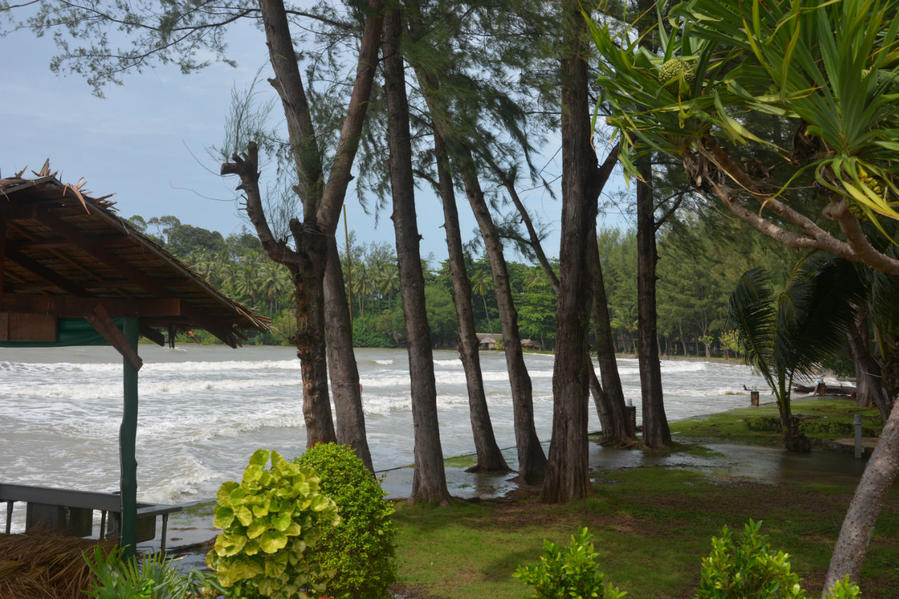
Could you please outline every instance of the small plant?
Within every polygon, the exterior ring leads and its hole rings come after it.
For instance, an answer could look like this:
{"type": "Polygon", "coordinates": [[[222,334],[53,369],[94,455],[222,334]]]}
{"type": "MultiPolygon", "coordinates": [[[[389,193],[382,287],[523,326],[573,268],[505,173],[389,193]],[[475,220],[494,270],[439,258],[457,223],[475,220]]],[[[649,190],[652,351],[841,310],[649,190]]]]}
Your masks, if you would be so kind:
{"type": "Polygon", "coordinates": [[[848,574],[844,579],[836,582],[826,595],[826,599],[861,599],[861,593],[860,589],[853,581],[852,583],[848,574]]]}
{"type": "Polygon", "coordinates": [[[341,520],[338,526],[328,530],[316,547],[316,553],[325,570],[336,573],[330,582],[313,578],[313,582],[326,583],[327,593],[339,599],[380,599],[388,596],[388,587],[396,580],[395,545],[396,530],[391,518],[394,508],[384,498],[385,494],[378,482],[349,447],[328,443],[309,448],[296,462],[301,465],[311,467],[320,478],[320,490],[336,503],[341,520]]]}
{"type": "Polygon", "coordinates": [[[121,547],[114,547],[105,557],[99,545],[95,547],[93,559],[87,556],[83,557],[95,578],[94,586],[85,594],[96,599],[120,599],[124,597],[131,599],[183,599],[196,589],[194,573],[184,575],[162,552],[136,558],[124,559],[121,547]]]}
{"type": "Polygon", "coordinates": [[[598,555],[595,551],[587,528],[583,528],[577,534],[572,535],[570,544],[564,551],[554,542],[544,541],[544,553],[536,566],[520,566],[513,575],[535,589],[531,599],[620,599],[627,594],[604,582],[604,577],[596,562],[598,555]]]}
{"type": "Polygon", "coordinates": [[[217,494],[213,525],[222,529],[206,559],[208,566],[216,572],[218,582],[227,589],[226,596],[281,599],[305,598],[311,586],[317,591],[332,573],[326,572],[315,547],[320,538],[340,521],[335,503],[319,490],[319,479],[311,469],[286,460],[278,452],[259,449],[253,453],[240,483],[230,481],[223,483],[217,494]],[[270,457],[271,469],[265,469],[270,457]]]}
{"type": "Polygon", "coordinates": [[[702,559],[700,587],[696,599],[743,599],[749,597],[760,599],[807,599],[807,594],[800,586],[799,576],[790,570],[789,555],[781,551],[774,553],[762,539],[759,533],[761,523],[750,520],[746,525],[739,544],[735,543],[732,532],[724,525],[720,537],[712,537],[712,554],[702,559]]]}

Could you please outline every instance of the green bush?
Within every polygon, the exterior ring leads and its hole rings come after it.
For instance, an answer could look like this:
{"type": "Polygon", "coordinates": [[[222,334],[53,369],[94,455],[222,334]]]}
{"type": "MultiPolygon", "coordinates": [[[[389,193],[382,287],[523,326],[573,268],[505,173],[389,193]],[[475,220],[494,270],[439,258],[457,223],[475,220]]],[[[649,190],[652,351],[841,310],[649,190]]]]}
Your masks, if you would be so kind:
{"type": "Polygon", "coordinates": [[[743,599],[749,597],[760,599],[806,599],[808,594],[800,587],[800,577],[790,569],[789,555],[781,551],[774,553],[761,538],[759,532],[761,523],[750,521],[746,525],[739,544],[735,543],[733,535],[727,526],[723,527],[720,537],[712,537],[712,554],[702,559],[700,587],[696,599],[743,599]]]}
{"type": "Polygon", "coordinates": [[[859,587],[849,579],[849,574],[845,578],[837,582],[828,592],[825,599],[860,599],[861,595],[859,587]]]}
{"type": "Polygon", "coordinates": [[[536,566],[520,566],[513,575],[535,589],[531,599],[620,599],[627,594],[604,582],[604,577],[596,562],[598,555],[595,551],[587,528],[583,528],[576,534],[571,537],[571,541],[564,553],[556,544],[549,541],[544,541],[544,554],[536,566]]]}
{"type": "Polygon", "coordinates": [[[320,478],[320,490],[336,503],[341,522],[338,526],[327,531],[315,549],[324,569],[334,573],[332,581],[312,579],[325,584],[328,594],[340,599],[378,599],[388,596],[388,586],[395,581],[397,573],[394,554],[396,530],[391,518],[394,508],[384,498],[384,493],[376,479],[365,467],[362,461],[347,447],[331,443],[319,445],[306,451],[296,462],[301,465],[313,468],[320,478]]]}
{"type": "Polygon", "coordinates": [[[320,560],[316,545],[320,538],[340,521],[335,503],[319,490],[319,479],[311,469],[285,460],[279,453],[260,449],[253,453],[240,483],[230,481],[223,483],[217,493],[213,524],[222,529],[206,559],[207,564],[216,574],[219,583],[226,588],[228,597],[287,599],[308,597],[305,593],[311,587],[318,591],[322,582],[329,579],[320,560]],[[271,457],[271,470],[264,469],[271,457]]]}

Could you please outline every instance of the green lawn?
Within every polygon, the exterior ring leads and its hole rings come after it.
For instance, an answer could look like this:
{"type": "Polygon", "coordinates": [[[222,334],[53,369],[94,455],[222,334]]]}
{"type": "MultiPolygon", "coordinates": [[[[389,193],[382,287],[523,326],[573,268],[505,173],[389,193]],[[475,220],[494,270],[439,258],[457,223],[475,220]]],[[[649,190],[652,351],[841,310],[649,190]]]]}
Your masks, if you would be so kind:
{"type": "MultiPolygon", "coordinates": [[[[519,564],[538,561],[544,538],[564,544],[580,526],[590,527],[606,578],[636,598],[689,598],[698,584],[700,559],[710,551],[710,539],[725,525],[740,530],[749,518],[763,521],[762,532],[769,537],[771,547],[789,552],[794,570],[801,575],[812,596],[818,596],[836,536],[854,487],[828,481],[771,485],[715,474],[654,467],[600,472],[592,496],[568,505],[542,505],[533,489],[521,489],[513,498],[472,502],[456,501],[446,508],[398,505],[400,575],[407,596],[434,599],[518,599],[527,595],[527,588],[511,576],[519,564]]],[[[899,583],[899,490],[894,489],[878,522],[865,565],[862,587],[865,599],[895,599],[899,583]]],[[[684,435],[711,438],[724,434],[740,442],[779,444],[779,433],[753,430],[753,419],[769,417],[770,408],[756,408],[674,425],[684,435]]],[[[842,427],[855,409],[851,401],[797,401],[797,410],[811,422],[826,423],[807,433],[823,438],[822,428],[842,427]]]]}

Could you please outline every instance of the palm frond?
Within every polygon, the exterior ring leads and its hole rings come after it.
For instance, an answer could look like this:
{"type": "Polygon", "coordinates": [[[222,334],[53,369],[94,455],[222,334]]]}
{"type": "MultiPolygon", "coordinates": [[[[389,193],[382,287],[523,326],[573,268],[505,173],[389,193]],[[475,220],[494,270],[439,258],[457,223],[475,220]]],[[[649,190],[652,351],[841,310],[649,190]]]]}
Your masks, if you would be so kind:
{"type": "Polygon", "coordinates": [[[739,343],[743,346],[747,361],[758,370],[770,385],[774,388],[773,342],[776,329],[775,324],[775,313],[773,303],[773,294],[769,277],[761,268],[754,268],[743,274],[729,300],[728,320],[737,331],[739,343]]]}

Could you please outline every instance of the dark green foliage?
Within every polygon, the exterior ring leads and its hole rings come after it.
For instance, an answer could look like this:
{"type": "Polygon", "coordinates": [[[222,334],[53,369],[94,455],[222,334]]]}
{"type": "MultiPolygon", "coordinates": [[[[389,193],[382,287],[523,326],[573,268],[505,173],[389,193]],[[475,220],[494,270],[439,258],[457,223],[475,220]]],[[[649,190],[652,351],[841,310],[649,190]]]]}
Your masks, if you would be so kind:
{"type": "Polygon", "coordinates": [[[302,466],[312,467],[320,478],[320,490],[336,503],[341,520],[340,524],[326,533],[316,546],[316,554],[324,570],[335,573],[326,586],[328,593],[339,599],[379,599],[389,596],[387,587],[396,580],[397,566],[394,559],[396,530],[391,518],[394,509],[384,498],[384,493],[378,482],[349,448],[334,444],[322,444],[308,450],[296,462],[302,466]]]}
{"type": "Polygon", "coordinates": [[[604,582],[604,576],[596,562],[598,555],[595,551],[587,528],[583,528],[572,536],[570,544],[564,551],[554,542],[544,541],[544,554],[536,566],[520,566],[513,575],[535,589],[531,599],[620,599],[627,594],[604,582]]]}
{"type": "Polygon", "coordinates": [[[747,271],[740,279],[730,299],[729,319],[735,326],[747,360],[767,382],[777,401],[782,427],[789,427],[784,433],[785,444],[789,450],[807,451],[807,446],[791,417],[790,402],[794,378],[812,376],[823,358],[833,355],[845,346],[846,331],[852,315],[850,302],[855,298],[853,291],[857,286],[853,269],[842,261],[822,260],[816,256],[799,265],[785,290],[775,295],[767,273],[758,268],[747,271]]]}
{"type": "Polygon", "coordinates": [[[114,547],[105,557],[102,550],[97,544],[93,557],[83,556],[94,577],[94,584],[86,594],[97,599],[120,599],[126,597],[130,599],[180,599],[190,596],[199,596],[205,586],[209,586],[205,577],[197,571],[182,574],[173,561],[160,552],[141,556],[138,562],[137,558],[124,559],[122,547],[114,547]]]}

